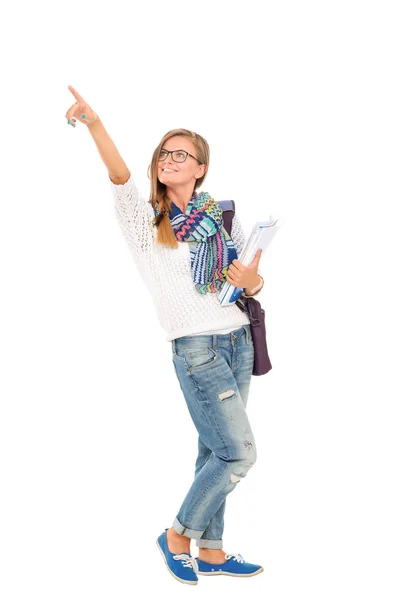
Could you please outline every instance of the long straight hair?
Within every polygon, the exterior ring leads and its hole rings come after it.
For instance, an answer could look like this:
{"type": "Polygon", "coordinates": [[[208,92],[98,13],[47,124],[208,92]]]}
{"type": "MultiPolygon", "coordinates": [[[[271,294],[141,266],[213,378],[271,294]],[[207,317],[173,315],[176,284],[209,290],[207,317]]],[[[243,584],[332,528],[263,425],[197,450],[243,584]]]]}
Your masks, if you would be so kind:
{"type": "Polygon", "coordinates": [[[151,162],[148,168],[148,176],[151,181],[150,203],[154,209],[158,199],[158,206],[159,214],[154,218],[153,223],[158,229],[157,238],[157,243],[161,244],[165,244],[173,248],[178,248],[178,243],[174,231],[170,222],[169,216],[171,209],[171,200],[168,198],[166,185],[159,181],[158,176],[158,160],[160,152],[167,140],[175,136],[181,136],[189,138],[194,145],[197,151],[197,157],[206,167],[204,175],[196,180],[192,194],[203,182],[206,176],[208,170],[210,158],[210,152],[208,143],[202,136],[192,131],[185,129],[174,129],[165,134],[157,147],[154,151],[151,162]]]}

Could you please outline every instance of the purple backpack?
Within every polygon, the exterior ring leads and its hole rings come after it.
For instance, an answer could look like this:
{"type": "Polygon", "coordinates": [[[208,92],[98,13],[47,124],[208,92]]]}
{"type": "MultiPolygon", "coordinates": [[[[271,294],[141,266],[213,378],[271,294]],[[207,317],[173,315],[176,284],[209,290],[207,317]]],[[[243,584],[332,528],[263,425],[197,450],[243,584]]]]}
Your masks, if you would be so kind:
{"type": "MultiPolygon", "coordinates": [[[[268,353],[266,337],[265,312],[262,308],[260,303],[254,298],[247,298],[243,295],[235,302],[243,312],[246,312],[250,320],[251,330],[254,348],[254,356],[253,375],[262,375],[268,373],[272,367],[268,353]]],[[[235,211],[235,204],[233,200],[224,200],[218,202],[223,212],[223,225],[230,236],[231,233],[233,218],[235,211]]]]}

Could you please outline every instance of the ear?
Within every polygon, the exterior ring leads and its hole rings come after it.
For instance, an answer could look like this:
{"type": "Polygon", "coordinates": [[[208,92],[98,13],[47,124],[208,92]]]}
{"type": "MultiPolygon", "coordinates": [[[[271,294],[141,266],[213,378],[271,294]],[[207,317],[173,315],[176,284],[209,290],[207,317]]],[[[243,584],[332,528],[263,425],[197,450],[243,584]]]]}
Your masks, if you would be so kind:
{"type": "Polygon", "coordinates": [[[199,165],[198,171],[197,171],[195,176],[196,178],[197,179],[202,177],[205,173],[207,169],[206,165],[199,165]]]}

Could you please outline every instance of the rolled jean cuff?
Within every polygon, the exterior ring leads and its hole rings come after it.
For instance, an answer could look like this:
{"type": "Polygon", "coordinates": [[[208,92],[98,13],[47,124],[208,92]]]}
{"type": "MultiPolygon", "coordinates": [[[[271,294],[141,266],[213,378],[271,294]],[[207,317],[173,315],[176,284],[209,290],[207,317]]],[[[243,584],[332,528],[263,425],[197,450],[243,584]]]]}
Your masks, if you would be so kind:
{"type": "Polygon", "coordinates": [[[181,524],[177,518],[175,518],[173,523],[173,527],[178,534],[184,535],[190,538],[192,538],[198,540],[200,539],[204,532],[205,531],[194,530],[186,527],[181,524]]]}
{"type": "Polygon", "coordinates": [[[222,549],[223,547],[223,541],[221,540],[210,540],[202,538],[203,539],[197,540],[196,539],[196,544],[199,548],[218,549],[222,549]]]}

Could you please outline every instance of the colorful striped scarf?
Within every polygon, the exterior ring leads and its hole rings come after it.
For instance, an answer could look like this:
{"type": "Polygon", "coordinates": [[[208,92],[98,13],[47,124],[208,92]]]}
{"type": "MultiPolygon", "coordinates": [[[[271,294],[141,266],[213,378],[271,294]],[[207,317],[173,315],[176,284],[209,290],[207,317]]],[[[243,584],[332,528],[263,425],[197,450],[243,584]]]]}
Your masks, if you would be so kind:
{"type": "MultiPolygon", "coordinates": [[[[218,203],[206,192],[194,192],[184,214],[181,209],[171,202],[170,221],[175,233],[178,242],[188,242],[190,249],[192,276],[197,291],[202,294],[219,292],[226,280],[226,276],[229,266],[237,256],[236,248],[231,238],[223,226],[222,210],[218,203]]],[[[157,200],[154,211],[156,217],[159,213],[157,200]]]]}

